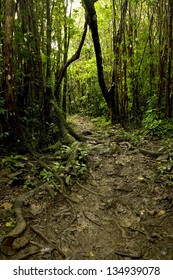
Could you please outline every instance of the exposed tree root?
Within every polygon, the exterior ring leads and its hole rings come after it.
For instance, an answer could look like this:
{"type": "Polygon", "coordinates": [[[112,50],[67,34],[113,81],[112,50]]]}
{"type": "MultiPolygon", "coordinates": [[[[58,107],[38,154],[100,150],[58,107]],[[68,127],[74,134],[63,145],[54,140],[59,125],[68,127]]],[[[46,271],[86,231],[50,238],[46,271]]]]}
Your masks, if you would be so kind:
{"type": "Polygon", "coordinates": [[[24,201],[29,198],[30,198],[37,193],[46,189],[49,182],[48,183],[44,183],[44,184],[32,190],[27,193],[20,196],[14,201],[14,210],[16,217],[17,224],[15,227],[15,228],[2,238],[1,246],[0,248],[2,253],[9,256],[14,254],[18,251],[14,248],[13,244],[14,240],[23,234],[24,230],[25,231],[27,226],[26,221],[24,218],[22,209],[24,201]]]}
{"type": "Polygon", "coordinates": [[[87,191],[98,196],[105,197],[107,197],[105,195],[98,193],[89,189],[85,187],[77,181],[76,180],[76,184],[81,188],[82,188],[87,191]]]}
{"type": "MultiPolygon", "coordinates": [[[[5,255],[10,256],[16,254],[18,250],[16,249],[14,245],[14,241],[23,234],[27,227],[27,224],[22,211],[24,201],[29,198],[30,198],[37,193],[44,190],[47,190],[48,184],[50,184],[50,182],[48,182],[32,190],[27,193],[20,196],[14,201],[14,210],[16,217],[17,224],[16,224],[15,228],[6,235],[3,238],[1,244],[1,252],[5,255]]],[[[65,185],[63,178],[60,176],[48,166],[45,162],[40,159],[37,161],[40,166],[53,173],[54,177],[58,182],[61,187],[61,189],[62,193],[69,204],[71,208],[73,213],[73,217],[69,224],[64,228],[59,232],[61,233],[74,222],[76,218],[76,214],[73,207],[66,194],[65,185]]],[[[80,144],[78,142],[76,146],[75,144],[75,148],[72,152],[67,163],[65,170],[67,172],[69,172],[71,167],[74,163],[76,158],[77,158],[77,152],[80,144]]],[[[40,232],[35,229],[36,228],[31,227],[31,229],[35,231],[45,242],[51,245],[50,241],[40,232]]],[[[59,252],[63,258],[65,258],[65,254],[56,246],[52,247],[59,252]]],[[[35,254],[35,251],[32,253],[35,254]]],[[[36,253],[38,253],[37,250],[36,253]]],[[[25,255],[24,258],[26,257],[25,255]]]]}
{"type": "Polygon", "coordinates": [[[123,257],[127,257],[133,259],[138,259],[142,258],[142,254],[140,253],[136,253],[128,251],[115,251],[116,254],[122,256],[123,257]]]}
{"type": "Polygon", "coordinates": [[[40,253],[40,247],[39,249],[37,248],[38,249],[33,248],[35,249],[31,249],[26,253],[22,254],[21,256],[21,253],[19,257],[17,254],[13,257],[13,260],[20,260],[18,259],[23,260],[27,260],[29,257],[37,254],[40,253]]]}
{"type": "MultiPolygon", "coordinates": [[[[100,227],[103,225],[95,221],[88,217],[84,211],[83,212],[84,217],[90,221],[92,223],[100,227]]],[[[102,230],[102,229],[101,228],[101,230],[102,230]]]]}
{"type": "Polygon", "coordinates": [[[164,154],[163,150],[162,152],[156,151],[147,150],[140,148],[139,147],[139,151],[145,155],[153,157],[158,157],[164,154]]]}
{"type": "Polygon", "coordinates": [[[51,122],[52,123],[57,126],[57,133],[54,134],[55,139],[58,139],[58,143],[57,141],[53,146],[52,144],[51,148],[57,149],[55,148],[59,146],[59,142],[60,142],[65,145],[69,145],[77,141],[82,142],[89,140],[90,141],[94,141],[97,143],[101,143],[101,141],[92,137],[86,136],[76,133],[73,129],[67,122],[62,112],[59,108],[56,103],[56,101],[53,101],[52,103],[51,122]]]}
{"type": "Polygon", "coordinates": [[[71,220],[69,224],[59,231],[58,235],[61,235],[62,233],[63,232],[71,226],[77,218],[77,215],[75,210],[72,204],[68,198],[67,197],[66,195],[65,197],[66,199],[69,204],[71,209],[72,209],[73,214],[73,218],[71,220]]]}
{"type": "MultiPolygon", "coordinates": [[[[58,247],[56,242],[54,241],[47,240],[49,239],[41,232],[33,226],[30,226],[31,229],[44,240],[44,242],[48,244],[49,245],[49,249],[51,250],[55,250],[58,251],[59,254],[64,258],[66,258],[66,256],[62,250],[58,247]],[[56,246],[52,244],[52,243],[56,244],[56,246]]],[[[46,246],[45,253],[47,248],[46,246]]],[[[43,246],[43,250],[44,252],[44,248],[43,246]]]]}
{"type": "Polygon", "coordinates": [[[82,142],[89,141],[93,141],[97,143],[97,144],[102,143],[103,143],[103,141],[93,137],[89,136],[82,135],[75,132],[70,125],[66,122],[66,126],[68,131],[70,135],[74,137],[77,141],[82,142]]]}

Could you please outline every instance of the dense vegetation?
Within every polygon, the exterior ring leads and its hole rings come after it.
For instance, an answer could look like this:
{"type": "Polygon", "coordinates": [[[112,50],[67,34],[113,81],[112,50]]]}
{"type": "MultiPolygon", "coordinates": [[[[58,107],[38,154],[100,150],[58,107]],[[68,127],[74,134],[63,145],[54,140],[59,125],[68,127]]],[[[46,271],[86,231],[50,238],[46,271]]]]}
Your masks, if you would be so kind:
{"type": "Polygon", "coordinates": [[[0,259],[56,259],[99,259],[103,260],[110,259],[173,259],[172,243],[173,179],[173,6],[173,0],[13,0],[0,0],[0,179],[1,183],[0,208],[0,259]]]}
{"type": "Polygon", "coordinates": [[[47,146],[61,140],[66,144],[73,142],[74,137],[78,137],[66,123],[65,118],[68,113],[73,114],[77,113],[97,117],[104,116],[113,123],[119,123],[123,126],[134,124],[142,125],[147,133],[162,135],[172,130],[173,82],[172,70],[173,54],[172,42],[173,34],[173,2],[169,0],[145,0],[141,1],[135,0],[101,0],[97,1],[89,0],[78,1],[66,0],[0,0],[0,40],[1,44],[0,53],[0,146],[1,150],[10,150],[26,151],[47,146]]]}

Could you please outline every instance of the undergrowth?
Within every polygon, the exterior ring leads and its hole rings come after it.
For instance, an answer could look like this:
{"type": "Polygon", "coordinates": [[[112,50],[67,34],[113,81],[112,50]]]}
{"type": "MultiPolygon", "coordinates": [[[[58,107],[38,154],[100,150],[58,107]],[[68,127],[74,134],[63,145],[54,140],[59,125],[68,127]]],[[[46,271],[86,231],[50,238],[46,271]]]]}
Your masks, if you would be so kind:
{"type": "Polygon", "coordinates": [[[97,117],[92,120],[96,126],[97,127],[108,128],[109,127],[111,123],[110,124],[110,120],[109,120],[104,116],[100,116],[102,117],[97,117]]]}

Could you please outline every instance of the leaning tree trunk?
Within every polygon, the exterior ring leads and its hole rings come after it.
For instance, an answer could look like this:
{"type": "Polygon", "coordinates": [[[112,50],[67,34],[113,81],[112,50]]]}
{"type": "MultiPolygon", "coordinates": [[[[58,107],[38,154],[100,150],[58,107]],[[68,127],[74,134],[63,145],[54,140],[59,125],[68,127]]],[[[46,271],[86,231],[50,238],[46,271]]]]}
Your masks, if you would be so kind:
{"type": "Polygon", "coordinates": [[[83,137],[79,135],[70,127],[68,125],[64,117],[63,113],[58,106],[59,92],[61,84],[67,69],[71,63],[72,63],[78,59],[79,59],[81,52],[85,39],[87,32],[87,26],[88,24],[87,17],[84,24],[84,29],[82,35],[78,48],[72,57],[68,60],[64,60],[65,63],[60,70],[60,71],[57,75],[56,80],[57,78],[56,83],[54,95],[56,100],[52,101],[51,111],[50,116],[51,122],[55,124],[58,128],[57,135],[55,135],[55,140],[59,140],[58,141],[55,145],[55,148],[59,141],[60,142],[61,142],[65,144],[70,144],[76,140],[82,141],[83,137]]]}
{"type": "Polygon", "coordinates": [[[84,28],[81,40],[79,44],[78,48],[72,57],[67,61],[65,65],[63,65],[56,77],[56,85],[54,93],[55,96],[58,103],[59,97],[60,86],[62,82],[62,81],[67,69],[71,64],[72,63],[78,59],[79,59],[84,42],[86,37],[87,31],[87,27],[88,23],[87,18],[84,24],[84,28]]]}
{"type": "MultiPolygon", "coordinates": [[[[114,28],[113,35],[113,48],[114,54],[116,57],[113,64],[112,84],[109,91],[108,89],[107,89],[104,76],[103,65],[102,54],[99,35],[98,31],[97,16],[94,4],[97,0],[83,0],[84,7],[89,20],[89,24],[92,36],[95,51],[97,67],[98,79],[101,90],[109,109],[110,109],[111,116],[111,120],[114,124],[114,122],[119,122],[120,119],[119,114],[119,101],[117,85],[117,64],[119,53],[119,47],[122,40],[122,36],[124,31],[125,22],[125,18],[127,9],[128,0],[125,0],[122,6],[122,11],[120,23],[119,28],[117,34],[116,33],[115,26],[115,22],[114,20],[113,27],[114,28]]],[[[113,12],[115,16],[115,8],[113,12]]],[[[113,5],[115,4],[113,0],[113,5]]]]}
{"type": "Polygon", "coordinates": [[[104,77],[103,63],[102,54],[99,36],[98,30],[97,17],[96,11],[94,6],[94,2],[97,2],[93,0],[83,0],[84,7],[86,12],[86,16],[88,17],[89,23],[90,28],[92,36],[94,46],[96,58],[97,68],[98,79],[101,90],[107,104],[110,109],[110,94],[106,86],[106,85],[104,77]]]}

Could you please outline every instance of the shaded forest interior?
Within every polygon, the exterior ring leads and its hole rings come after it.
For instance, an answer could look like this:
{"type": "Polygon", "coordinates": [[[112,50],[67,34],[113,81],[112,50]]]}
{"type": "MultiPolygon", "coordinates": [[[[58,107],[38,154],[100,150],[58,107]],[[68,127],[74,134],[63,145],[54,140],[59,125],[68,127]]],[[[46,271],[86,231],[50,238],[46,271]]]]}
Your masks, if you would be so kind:
{"type": "MultiPolygon", "coordinates": [[[[144,214],[156,217],[167,217],[172,210],[173,200],[172,192],[173,166],[172,160],[173,150],[173,0],[146,0],[142,1],[130,0],[84,0],[80,1],[64,0],[0,0],[0,165],[0,173],[3,190],[1,208],[2,218],[0,222],[2,229],[0,236],[2,256],[17,256],[14,258],[25,258],[36,254],[45,247],[32,240],[31,244],[36,246],[32,253],[16,254],[28,245],[29,239],[16,241],[27,229],[27,223],[23,213],[27,201],[41,197],[40,193],[48,192],[52,200],[59,194],[59,203],[63,198],[69,211],[62,210],[62,215],[68,216],[68,211],[74,212],[70,226],[77,220],[73,204],[75,200],[69,193],[75,184],[84,191],[92,176],[97,179],[97,163],[100,169],[100,181],[93,183],[89,192],[99,196],[98,183],[103,183],[102,188],[105,197],[115,196],[111,187],[107,192],[104,186],[113,184],[113,180],[118,180],[120,188],[128,183],[119,178],[131,176],[138,197],[140,184],[145,184],[149,187],[143,195],[148,195],[150,189],[152,197],[156,196],[159,208],[153,203],[153,209],[146,208],[135,210],[141,213],[135,223],[140,222],[144,214]],[[121,170],[129,163],[129,172],[135,172],[130,164],[130,157],[134,165],[141,161],[140,177],[129,175],[127,170],[121,170]],[[101,170],[104,165],[105,174],[112,173],[112,181],[102,182],[101,170]],[[145,166],[145,160],[148,161],[153,173],[147,176],[142,170],[145,166]],[[98,161],[93,170],[88,164],[98,161]],[[119,174],[112,170],[113,166],[118,166],[119,174]],[[11,190],[12,186],[20,186],[19,190],[11,190]],[[95,184],[97,191],[92,188],[95,184]],[[14,198],[9,202],[10,197],[14,198]]],[[[162,249],[152,254],[137,252],[133,250],[124,253],[131,258],[163,258],[162,249]]],[[[49,244],[50,253],[55,249],[62,258],[66,258],[70,251],[69,247],[65,253],[57,246],[52,247],[52,243],[33,226],[31,230],[49,244]]],[[[149,232],[145,229],[131,229],[142,233],[148,242],[161,237],[156,231],[156,237],[149,232]]],[[[169,240],[164,246],[168,259],[173,258],[169,240]]],[[[125,238],[127,232],[123,230],[123,225],[118,225],[121,237],[125,238]]],[[[40,209],[31,209],[33,215],[42,214],[43,204],[40,209]]],[[[103,251],[95,255],[90,251],[89,258],[101,258],[103,251]]],[[[61,228],[56,229],[60,235],[65,229],[64,223],[61,228]]],[[[108,198],[107,202],[99,201],[104,209],[108,203],[108,198]]],[[[121,204],[120,214],[124,206],[119,200],[116,206],[121,204]]],[[[105,225],[112,223],[107,216],[105,225]]],[[[172,238],[171,233],[165,232],[167,238],[172,238]]],[[[93,222],[83,211],[84,217],[93,222]]],[[[163,220],[157,223],[164,224],[163,220]]],[[[116,189],[117,195],[120,190],[116,189]]]]}
{"type": "Polygon", "coordinates": [[[6,148],[26,151],[30,149],[35,150],[56,142],[65,136],[65,141],[73,141],[68,139],[64,123],[67,114],[78,114],[89,115],[93,117],[103,117],[114,123],[119,123],[123,126],[134,125],[141,125],[146,133],[162,135],[172,131],[172,92],[173,88],[172,77],[172,20],[173,12],[172,1],[102,1],[85,1],[81,3],[68,0],[60,1],[16,1],[1,1],[0,29],[1,51],[0,66],[1,70],[0,89],[0,115],[1,149],[6,148]]]}

